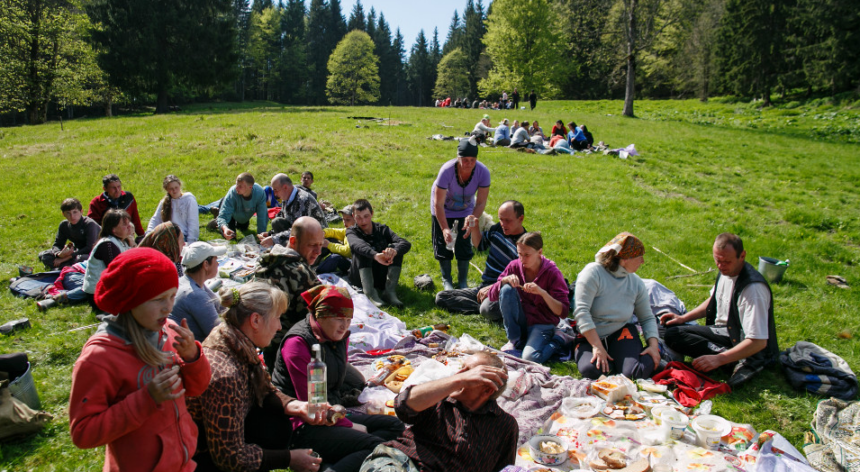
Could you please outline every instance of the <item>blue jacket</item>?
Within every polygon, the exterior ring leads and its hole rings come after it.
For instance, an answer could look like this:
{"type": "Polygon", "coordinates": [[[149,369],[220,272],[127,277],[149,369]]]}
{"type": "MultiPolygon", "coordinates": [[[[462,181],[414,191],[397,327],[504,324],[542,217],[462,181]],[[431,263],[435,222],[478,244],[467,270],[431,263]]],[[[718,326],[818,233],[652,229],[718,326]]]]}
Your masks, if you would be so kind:
{"type": "Polygon", "coordinates": [[[249,222],[251,217],[256,213],[257,215],[257,234],[262,233],[267,231],[268,225],[268,217],[265,192],[261,185],[254,183],[251,198],[247,200],[236,192],[235,185],[230,188],[223,200],[217,219],[219,229],[220,228],[227,225],[232,218],[238,223],[243,224],[249,222]]]}

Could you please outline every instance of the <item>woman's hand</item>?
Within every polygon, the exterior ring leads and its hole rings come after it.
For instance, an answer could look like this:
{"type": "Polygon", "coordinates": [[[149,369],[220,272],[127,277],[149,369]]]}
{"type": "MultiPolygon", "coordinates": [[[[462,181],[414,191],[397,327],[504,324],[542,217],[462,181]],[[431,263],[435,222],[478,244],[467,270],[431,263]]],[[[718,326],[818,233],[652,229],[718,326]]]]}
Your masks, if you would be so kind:
{"type": "Polygon", "coordinates": [[[608,353],[601,344],[596,345],[592,345],[592,358],[591,363],[595,365],[599,371],[607,373],[611,370],[610,368],[609,361],[614,361],[613,357],[610,357],[608,353]]]}
{"type": "Polygon", "coordinates": [[[182,387],[182,379],[179,373],[179,366],[174,365],[173,367],[161,371],[151,380],[147,386],[147,390],[155,402],[159,404],[169,400],[173,400],[183,396],[185,392],[184,388],[174,394],[173,392],[182,387]]]}
{"type": "Polygon", "coordinates": [[[181,319],[181,327],[173,324],[167,326],[175,332],[176,332],[178,336],[173,344],[173,346],[177,353],[184,361],[189,363],[196,361],[199,357],[199,349],[195,341],[193,333],[189,330],[187,319],[181,319]]]}
{"type": "Polygon", "coordinates": [[[523,289],[526,293],[539,295],[543,296],[548,293],[534,282],[530,282],[523,285],[523,289]]]}
{"type": "Polygon", "coordinates": [[[312,449],[295,449],[290,451],[291,456],[290,463],[290,468],[298,472],[312,471],[311,472],[319,470],[322,459],[317,455],[313,453],[312,449]]]}
{"type": "Polygon", "coordinates": [[[648,340],[649,346],[640,353],[640,356],[650,355],[654,363],[655,368],[660,364],[661,356],[660,358],[659,347],[658,342],[656,338],[649,338],[648,340]]]}
{"type": "Polygon", "coordinates": [[[286,405],[285,412],[288,416],[294,416],[299,418],[304,422],[313,425],[322,425],[326,424],[327,413],[330,406],[326,403],[319,408],[314,417],[310,417],[308,410],[308,402],[306,402],[295,400],[296,401],[291,401],[286,405]]]}
{"type": "Polygon", "coordinates": [[[446,244],[450,244],[453,240],[454,242],[454,237],[450,229],[443,229],[443,234],[444,240],[446,244]]]}
{"type": "Polygon", "coordinates": [[[505,277],[500,280],[501,284],[503,285],[507,284],[515,288],[520,288],[521,286],[519,279],[517,276],[512,274],[505,277]]]}

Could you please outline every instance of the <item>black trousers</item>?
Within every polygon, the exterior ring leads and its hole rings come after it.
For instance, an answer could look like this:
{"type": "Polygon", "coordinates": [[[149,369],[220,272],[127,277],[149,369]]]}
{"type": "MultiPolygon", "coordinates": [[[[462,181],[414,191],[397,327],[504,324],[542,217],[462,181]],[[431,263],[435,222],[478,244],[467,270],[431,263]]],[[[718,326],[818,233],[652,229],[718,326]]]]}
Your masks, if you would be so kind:
{"type": "MultiPolygon", "coordinates": [[[[635,324],[630,323],[606,337],[602,342],[607,352],[615,360],[609,361],[610,366],[614,366],[614,372],[621,373],[631,379],[646,378],[650,377],[655,367],[654,362],[650,355],[640,355],[644,348],[640,339],[638,329],[635,324]]],[[[597,379],[603,374],[595,365],[591,363],[593,356],[592,346],[587,341],[583,340],[577,344],[574,356],[580,373],[586,378],[597,379]]]]}
{"type": "Polygon", "coordinates": [[[702,356],[719,354],[731,348],[732,344],[726,326],[681,325],[668,327],[665,333],[665,341],[668,347],[681,354],[695,358],[702,356]]]}
{"type": "Polygon", "coordinates": [[[323,458],[323,467],[319,470],[341,472],[357,472],[365,458],[369,455],[378,444],[397,438],[406,426],[396,417],[384,415],[351,414],[349,418],[352,422],[360,424],[366,427],[368,432],[364,433],[351,428],[326,426],[303,425],[296,430],[292,444],[292,448],[311,448],[323,458]]]}

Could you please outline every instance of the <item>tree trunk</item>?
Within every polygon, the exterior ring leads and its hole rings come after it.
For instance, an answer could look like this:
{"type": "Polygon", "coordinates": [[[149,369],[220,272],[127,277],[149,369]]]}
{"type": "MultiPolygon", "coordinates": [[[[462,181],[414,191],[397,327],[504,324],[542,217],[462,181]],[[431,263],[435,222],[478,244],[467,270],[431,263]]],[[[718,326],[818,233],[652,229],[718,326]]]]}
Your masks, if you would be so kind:
{"type": "Polygon", "coordinates": [[[105,98],[104,104],[104,108],[105,116],[107,117],[111,117],[113,116],[112,111],[112,94],[110,93],[109,92],[105,98]]]}
{"type": "Polygon", "coordinates": [[[772,106],[772,104],[770,96],[771,94],[769,85],[764,85],[763,90],[762,96],[763,102],[762,106],[764,107],[768,107],[772,106]]]}
{"type": "Polygon", "coordinates": [[[159,87],[156,109],[155,113],[158,114],[166,113],[169,111],[168,98],[167,88],[163,85],[159,87]]]}
{"type": "Polygon", "coordinates": [[[633,105],[635,90],[635,69],[636,65],[635,60],[635,40],[637,31],[636,20],[636,9],[638,0],[631,0],[630,4],[627,31],[627,37],[628,41],[627,50],[627,75],[624,106],[622,114],[628,117],[634,117],[634,109],[633,105]]]}
{"type": "Polygon", "coordinates": [[[40,56],[41,52],[39,40],[41,33],[41,2],[30,2],[28,6],[28,14],[31,24],[29,33],[30,37],[27,86],[28,92],[28,101],[26,105],[26,112],[28,124],[33,125],[43,123],[42,114],[40,108],[42,94],[40,88],[40,79],[38,67],[41,61],[40,56]]]}

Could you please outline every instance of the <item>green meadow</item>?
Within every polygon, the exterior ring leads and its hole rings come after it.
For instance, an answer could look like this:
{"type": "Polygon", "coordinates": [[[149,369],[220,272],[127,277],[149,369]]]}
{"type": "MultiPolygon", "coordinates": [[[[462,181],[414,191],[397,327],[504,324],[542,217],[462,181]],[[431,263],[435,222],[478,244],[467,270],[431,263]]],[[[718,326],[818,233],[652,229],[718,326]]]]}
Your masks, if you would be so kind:
{"type": "MultiPolygon", "coordinates": [[[[692,309],[706,298],[715,274],[694,275],[679,262],[699,272],[714,267],[711,248],[715,235],[729,230],[744,238],[748,261],[757,267],[759,255],[792,261],[781,283],[772,285],[780,348],[785,349],[804,339],[839,354],[856,369],[860,360],[860,164],[860,113],[852,103],[823,100],[758,109],[756,103],[677,101],[637,101],[637,119],[621,118],[621,101],[540,102],[534,111],[489,111],[493,125],[503,119],[538,120],[547,133],[557,119],[586,124],[597,140],[618,148],[634,143],[640,155],[625,160],[603,154],[542,156],[500,148],[482,148],[478,158],[491,169],[492,181],[487,209],[494,216],[500,202],[514,198],[526,205],[525,227],[543,232],[546,254],[572,282],[600,247],[620,231],[631,231],[646,245],[645,263],[637,274],[663,282],[692,309]],[[827,284],[826,275],[843,275],[851,287],[844,290],[827,284]]],[[[192,106],[168,115],[128,115],[112,118],[87,118],[32,127],[0,128],[0,280],[5,288],[22,263],[40,269],[36,254],[50,246],[62,217],[58,206],[65,197],[77,197],[85,205],[101,191],[101,176],[111,172],[121,176],[124,189],[136,195],[144,226],[162,197],[161,180],[169,173],[178,175],[201,204],[221,198],[238,174],[248,170],[264,186],[276,172],[285,172],[297,181],[302,170],[313,170],[319,197],[341,207],[360,197],[372,201],[376,220],[387,224],[414,244],[406,259],[399,295],[407,307],[389,310],[413,328],[439,322],[451,323],[453,335],[467,333],[496,348],[505,343],[503,329],[478,317],[455,316],[434,308],[434,293],[415,291],[411,278],[427,272],[442,286],[430,243],[430,188],[441,164],[457,155],[455,143],[426,139],[433,134],[460,135],[471,129],[485,111],[422,108],[348,107],[297,108],[262,102],[192,106]],[[386,118],[381,123],[351,116],[386,118]]],[[[0,338],[0,353],[27,351],[43,407],[55,417],[48,427],[33,437],[0,445],[0,470],[93,470],[101,467],[104,449],[79,450],[69,441],[67,408],[73,363],[94,328],[71,331],[97,322],[87,307],[66,307],[39,314],[33,301],[16,299],[5,289],[0,296],[0,322],[27,316],[33,328],[0,338]]],[[[800,448],[819,398],[792,389],[776,366],[737,391],[714,399],[714,412],[729,419],[780,432],[800,448]]],[[[552,363],[554,374],[579,376],[574,363],[552,363]]],[[[201,229],[202,240],[220,237],[201,229]]],[[[472,271],[470,282],[477,285],[480,273],[472,271]]],[[[483,254],[472,261],[483,268],[483,254]]]]}

